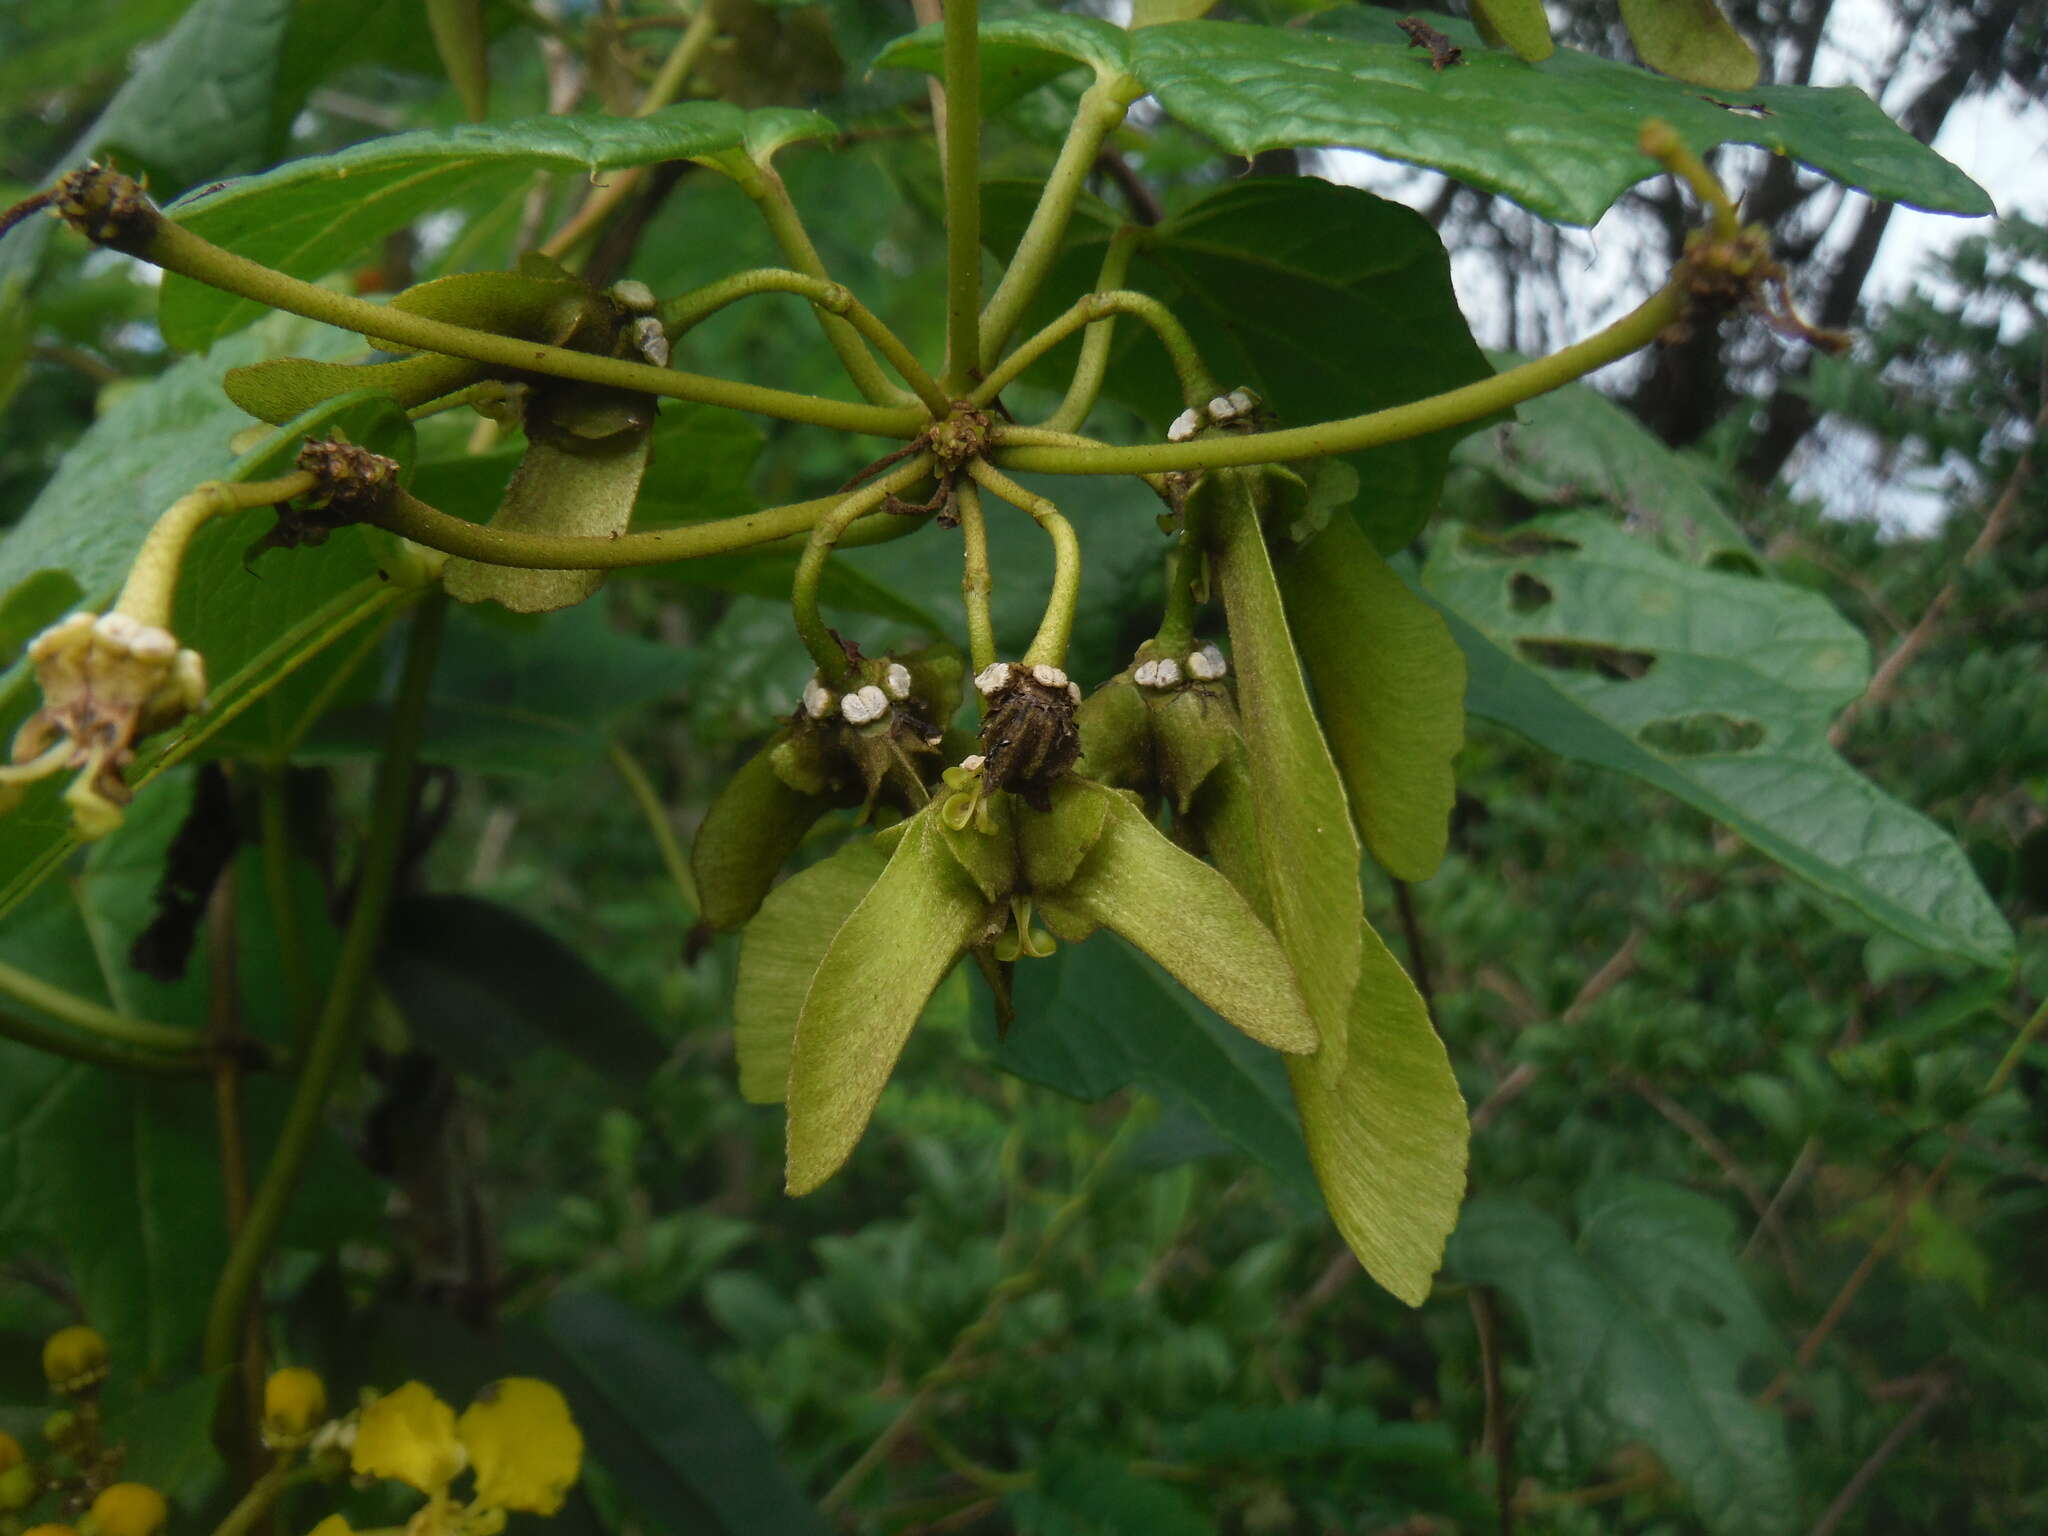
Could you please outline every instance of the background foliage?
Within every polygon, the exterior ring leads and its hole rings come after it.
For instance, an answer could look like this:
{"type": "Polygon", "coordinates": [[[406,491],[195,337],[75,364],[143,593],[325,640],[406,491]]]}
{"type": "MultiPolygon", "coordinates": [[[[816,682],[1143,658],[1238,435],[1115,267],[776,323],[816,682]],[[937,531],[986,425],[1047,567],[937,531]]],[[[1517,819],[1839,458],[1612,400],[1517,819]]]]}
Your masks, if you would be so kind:
{"type": "MultiPolygon", "coordinates": [[[[601,602],[541,622],[464,609],[451,620],[364,1073],[343,1099],[295,1210],[267,1299],[279,1348],[346,1392],[415,1375],[458,1399],[511,1369],[557,1380],[589,1433],[598,1465],[568,1518],[651,1532],[1016,1529],[1028,1532],[1492,1529],[1504,1472],[1521,1530],[2024,1530],[2048,1522],[2048,1169],[2039,1049],[1982,1091],[2048,984],[2048,493],[2025,460],[2039,433],[2048,233],[2016,218],[1977,230],[1907,297],[1859,306],[1891,205],[1838,202],[1772,158],[1748,204],[1799,254],[1823,324],[1860,323],[1851,357],[1785,369],[1760,327],[1706,328],[1640,376],[1633,413],[1577,387],[1451,451],[1445,512],[1411,548],[1418,581],[1450,609],[1475,670],[1450,859],[1431,881],[1368,887],[1376,923],[1405,937],[1474,1111],[1472,1197],[1443,1277],[1419,1313],[1374,1290],[1328,1230],[1277,1068],[1145,964],[1105,943],[1026,969],[1021,1025],[999,1056],[983,1005],[957,975],[936,1001],[848,1177],[797,1203],[779,1195],[781,1119],[739,1101],[728,1030],[735,947],[696,926],[609,760],[623,749],[685,832],[809,670],[782,605],[788,562],[753,556],[612,582],[601,602]],[[1817,422],[1944,476],[1946,514],[1929,533],[1889,534],[1786,491],[1779,472],[1817,422]],[[1829,728],[1863,689],[1865,648],[1912,661],[1829,728]],[[874,1474],[834,1499],[836,1479],[879,1444],[874,1474]]],[[[190,1530],[224,1486],[192,1368],[204,1296],[225,1243],[205,1096],[0,1045],[0,1426],[38,1421],[33,1339],[82,1311],[112,1338],[128,1395],[111,1405],[190,1530]]],[[[403,0],[126,0],[16,9],[0,20],[0,199],[26,193],[82,147],[116,150],[169,195],[366,136],[460,120],[430,41],[403,0]]],[[[201,766],[166,773],[117,837],[64,866],[0,924],[0,959],[169,1024],[207,1027],[209,967],[238,969],[244,1027],[281,1043],[296,1004],[253,839],[183,981],[164,982],[124,962],[148,920],[167,848],[198,794],[282,819],[317,975],[346,876],[395,664],[361,562],[264,557],[219,622],[357,602],[359,627],[200,754],[233,762],[225,785],[201,766]]],[[[12,653],[40,625],[117,577],[147,516],[230,459],[243,422],[213,386],[228,366],[347,344],[289,319],[177,361],[156,330],[155,294],[128,265],[36,223],[0,244],[0,638],[12,653]]],[[[921,76],[867,68],[915,19],[908,5],[718,6],[740,40],[712,67],[735,100],[820,110],[846,131],[779,162],[835,273],[928,356],[937,351],[937,188],[921,76]]],[[[1167,219],[1231,182],[1157,259],[1159,283],[1227,291],[1255,243],[1234,209],[1395,251],[1422,222],[1300,175],[1323,164],[1196,118],[1124,131],[1167,219]]],[[[801,495],[856,468],[854,449],[703,410],[664,413],[655,511],[678,519],[801,495]]],[[[701,170],[650,177],[588,270],[672,292],[775,256],[743,196],[701,170]]],[[[505,262],[581,190],[517,175],[455,179],[352,280],[363,291],[505,262]]],[[[2001,0],[1899,0],[1899,18],[1940,54],[1923,94],[1893,107],[1924,141],[1970,91],[2039,86],[2042,23],[2001,0]]],[[[1500,198],[1514,167],[1416,200],[1454,250],[1491,251],[1512,305],[1513,344],[1575,320],[1549,229],[1500,198]]],[[[1105,675],[1130,653],[1121,619],[1156,589],[1157,541],[1109,490],[1075,487],[1070,512],[1092,526],[1077,676],[1105,675]]],[[[495,117],[558,106],[571,77],[600,106],[630,101],[638,83],[609,44],[579,61],[524,6],[490,8],[495,117]]],[[[879,639],[960,623],[948,547],[853,555],[835,594],[879,639]]],[[[833,359],[774,308],[734,310],[693,337],[695,366],[827,390],[833,359]]],[[[1326,268],[1314,283],[1323,415],[1381,402],[1340,364],[1346,336],[1385,327],[1366,275],[1326,268]]],[[[1037,70],[988,136],[991,176],[1042,176],[1079,82],[1037,70]]],[[[465,427],[425,423],[420,494],[481,516],[512,462],[463,458],[465,427]]],[[[1826,0],[1731,6],[1739,26],[1803,84],[1832,21],[1826,0]]],[[[1564,39],[1625,58],[1606,6],[1571,6],[1564,39]]],[[[1127,368],[1111,386],[1132,426],[1161,412],[1157,381],[1127,368]]],[[[999,590],[998,630],[1017,640],[1034,619],[1028,581],[999,590]]],[[[1568,187],[1522,206],[1564,219],[1614,190],[1568,187]]],[[[255,1143],[275,1132],[282,1092],[251,1090],[255,1143]]],[[[1648,184],[1628,206],[1680,228],[1664,187],[1648,184]]],[[[1031,541],[998,544],[998,568],[1037,569],[1031,541]]]]}

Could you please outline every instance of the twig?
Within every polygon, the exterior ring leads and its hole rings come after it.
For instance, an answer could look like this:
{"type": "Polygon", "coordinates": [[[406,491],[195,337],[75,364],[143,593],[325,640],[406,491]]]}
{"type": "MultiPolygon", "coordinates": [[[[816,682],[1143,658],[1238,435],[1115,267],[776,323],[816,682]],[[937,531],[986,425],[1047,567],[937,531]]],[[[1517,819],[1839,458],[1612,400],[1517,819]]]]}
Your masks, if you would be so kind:
{"type": "MultiPolygon", "coordinates": [[[[1561,1023],[1576,1024],[1597,1001],[1634,972],[1646,930],[1634,927],[1616,951],[1590,976],[1561,1016],[1561,1023]]],[[[1524,1062],[1511,1069],[1473,1112],[1469,1120],[1475,1133],[1493,1120],[1540,1076],[1541,1069],[1532,1063],[1524,1062]]],[[[1513,980],[1502,976],[1495,981],[1495,988],[1513,1004],[1514,999],[1499,983],[1513,980]]]]}
{"type": "Polygon", "coordinates": [[[1816,1136],[1809,1136],[1797,1155],[1791,1168],[1771,1198],[1740,1254],[1740,1258],[1747,1259],[1768,1228],[1774,1228],[1781,1218],[1781,1212],[1819,1164],[1820,1139],[1816,1136]]]}
{"type": "Polygon", "coordinates": [[[1409,883],[1394,879],[1393,884],[1396,907],[1402,927],[1409,960],[1409,969],[1433,1027],[1438,1026],[1438,1015],[1427,954],[1409,883]]]}
{"type": "Polygon", "coordinates": [[[1115,148],[1106,145],[1096,153],[1095,168],[1115,182],[1127,202],[1133,221],[1141,225],[1150,226],[1164,222],[1164,209],[1153,189],[1144,181],[1115,148]]]}
{"type": "Polygon", "coordinates": [[[1630,1074],[1619,1080],[1684,1133],[1716,1163],[1730,1183],[1740,1191],[1758,1215],[1760,1228],[1768,1226],[1786,1269],[1795,1286],[1803,1287],[1803,1279],[1787,1235],[1772,1212],[1771,1204],[1752,1174],[1741,1164],[1729,1147],[1701,1120],[1643,1076],[1630,1074]]]}
{"type": "Polygon", "coordinates": [[[1475,1286],[1468,1297],[1481,1357],[1485,1405],[1485,1416],[1482,1447],[1494,1460],[1499,1536],[1514,1536],[1516,1512],[1513,1494],[1513,1428],[1507,1418],[1502,1380],[1499,1338],[1499,1312],[1496,1294],[1489,1286],[1475,1286]]]}
{"type": "Polygon", "coordinates": [[[1846,708],[1829,731],[1829,743],[1839,749],[1855,719],[1867,706],[1884,703],[1896,692],[1899,676],[1936,634],[1959,592],[1962,573],[1987,556],[2003,536],[2035,473],[2034,447],[2048,427],[2048,406],[2044,406],[2033,422],[2033,439],[2023,451],[1977,536],[1963,556],[1954,575],[1943,585],[1916,623],[1879,666],[1862,695],[1846,708]]]}
{"type": "Polygon", "coordinates": [[[1359,1270],[1359,1262],[1348,1247],[1339,1246],[1316,1279],[1301,1295],[1285,1315],[1282,1324],[1283,1331],[1298,1331],[1310,1316],[1338,1294],[1359,1270]]]}
{"type": "Polygon", "coordinates": [[[1831,1536],[1887,1462],[1946,1396],[1948,1385],[1945,1380],[1937,1380],[1926,1388],[1916,1404],[1892,1429],[1869,1457],[1850,1478],[1810,1531],[1810,1536],[1831,1536]]]}

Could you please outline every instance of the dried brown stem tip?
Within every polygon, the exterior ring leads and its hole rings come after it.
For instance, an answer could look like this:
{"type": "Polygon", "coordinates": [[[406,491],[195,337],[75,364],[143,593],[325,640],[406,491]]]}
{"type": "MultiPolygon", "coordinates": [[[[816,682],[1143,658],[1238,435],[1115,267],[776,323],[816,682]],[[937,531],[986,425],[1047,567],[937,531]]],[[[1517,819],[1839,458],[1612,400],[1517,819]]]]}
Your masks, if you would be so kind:
{"type": "Polygon", "coordinates": [[[50,205],[76,230],[93,243],[132,254],[141,254],[154,239],[163,218],[138,181],[107,166],[93,163],[63,176],[49,194],[50,205]]]}
{"type": "Polygon", "coordinates": [[[334,530],[360,521],[371,512],[389,504],[399,489],[400,467],[396,461],[342,440],[307,440],[298,457],[297,469],[313,478],[313,486],[298,497],[276,504],[277,524],[245,551],[245,566],[267,549],[313,547],[323,544],[334,530]]]}

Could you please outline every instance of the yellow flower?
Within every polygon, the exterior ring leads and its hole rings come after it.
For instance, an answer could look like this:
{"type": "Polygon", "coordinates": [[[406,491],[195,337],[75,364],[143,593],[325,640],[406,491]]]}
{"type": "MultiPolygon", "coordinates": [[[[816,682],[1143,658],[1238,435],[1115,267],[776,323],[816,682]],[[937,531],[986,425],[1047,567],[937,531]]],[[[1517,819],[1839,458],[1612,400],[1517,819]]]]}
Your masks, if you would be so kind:
{"type": "MultiPolygon", "coordinates": [[[[554,1515],[580,1473],[583,1441],[560,1392],[547,1382],[529,1378],[506,1378],[484,1389],[460,1419],[424,1385],[413,1381],[362,1409],[351,1460],[356,1473],[404,1481],[430,1497],[408,1525],[409,1536],[492,1536],[503,1527],[505,1510],[554,1515]],[[467,1465],[476,1469],[475,1495],[466,1506],[451,1502],[447,1487],[467,1465]]],[[[323,1536],[345,1536],[338,1528],[323,1536]]]]}
{"type": "Polygon", "coordinates": [[[507,1378],[484,1388],[462,1416],[456,1429],[476,1470],[476,1504],[483,1508],[501,1508],[552,1516],[559,1511],[580,1470],[583,1441],[561,1393],[548,1382],[531,1378],[507,1378]]]}
{"type": "Polygon", "coordinates": [[[262,1434],[265,1444],[275,1448],[302,1445],[326,1416],[326,1388],[318,1374],[306,1368],[288,1367],[272,1373],[265,1384],[262,1434]]]}
{"type": "Polygon", "coordinates": [[[105,1488],[94,1499],[84,1524],[94,1536],[156,1536],[166,1525],[168,1510],[164,1496],[149,1485],[133,1482],[121,1482],[105,1488]]]}
{"type": "Polygon", "coordinates": [[[42,1363],[45,1377],[53,1388],[68,1395],[75,1395],[90,1389],[104,1379],[108,1370],[108,1349],[104,1338],[89,1326],[73,1325],[50,1336],[43,1346],[42,1363]]]}
{"type": "Polygon", "coordinates": [[[465,1453],[456,1435],[454,1411],[422,1383],[411,1381],[362,1409],[352,1454],[352,1468],[358,1474],[402,1481],[430,1496],[440,1496],[466,1465],[465,1453]]]}
{"type": "Polygon", "coordinates": [[[319,1521],[308,1536],[355,1536],[355,1532],[344,1517],[338,1514],[332,1514],[319,1521]]]}
{"type": "Polygon", "coordinates": [[[0,1472],[4,1472],[22,1463],[25,1458],[24,1453],[17,1439],[4,1431],[0,1431],[0,1472]]]}

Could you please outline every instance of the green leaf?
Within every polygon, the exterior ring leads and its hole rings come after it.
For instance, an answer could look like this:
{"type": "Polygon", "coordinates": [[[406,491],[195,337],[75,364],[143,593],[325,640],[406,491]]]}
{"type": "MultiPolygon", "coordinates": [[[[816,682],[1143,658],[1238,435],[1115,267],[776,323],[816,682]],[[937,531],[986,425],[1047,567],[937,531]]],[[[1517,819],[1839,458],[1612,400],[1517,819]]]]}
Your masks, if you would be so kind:
{"type": "Polygon", "coordinates": [[[543,1312],[546,1334],[574,1369],[555,1378],[588,1438],[593,1457],[609,1472],[647,1526],[668,1536],[823,1536],[830,1530],[778,1459],[773,1445],[741,1404],[676,1332],[597,1292],[568,1292],[555,1297],[543,1312]]]}
{"type": "MultiPolygon", "coordinates": [[[[205,479],[254,480],[288,473],[306,436],[337,435],[410,463],[413,430],[396,404],[381,396],[340,396],[280,430],[238,461],[223,446],[244,421],[216,392],[221,373],[265,338],[263,328],[208,359],[193,359],[123,397],[88,432],[0,548],[0,591],[51,570],[66,572],[92,607],[111,597],[148,528],[173,501],[205,479]]],[[[141,783],[171,751],[195,753],[268,689],[371,615],[403,598],[384,571],[389,539],[364,528],[341,529],[317,550],[274,553],[256,570],[246,565],[248,547],[275,521],[265,508],[210,521],[195,537],[180,579],[172,620],[173,633],[205,658],[211,684],[210,709],[181,731],[147,742],[129,782],[141,783]]],[[[21,807],[0,820],[0,912],[19,900],[72,844],[59,779],[38,785],[21,807]]],[[[0,714],[16,721],[32,707],[36,688],[27,667],[18,665],[0,696],[0,714]]]]}
{"type": "Polygon", "coordinates": [[[1411,592],[1349,518],[1338,517],[1317,537],[1277,566],[1288,622],[1317,697],[1324,732],[1344,779],[1353,816],[1368,850],[1394,878],[1417,882],[1433,875],[1445,851],[1455,790],[1452,762],[1463,743],[1464,660],[1437,610],[1411,592]]]}
{"type": "MultiPolygon", "coordinates": [[[[1236,181],[1208,194],[1144,234],[1126,284],[1161,298],[1183,322],[1221,387],[1253,387],[1283,425],[1317,422],[1401,404],[1483,379],[1492,372],[1456,306],[1445,249],[1425,219],[1408,209],[1360,190],[1307,177],[1236,181]]],[[[1434,511],[1452,444],[1476,423],[1346,456],[1371,493],[1356,510],[1381,549],[1390,553],[1408,544],[1434,511]]],[[[1184,406],[1177,378],[1155,338],[1141,324],[1120,320],[1104,393],[1136,409],[1160,435],[1184,406]]],[[[1048,322],[1093,285],[1108,240],[1120,220],[1084,203],[1055,269],[1027,318],[1030,329],[1048,322]]],[[[995,182],[984,190],[991,247],[1007,258],[1037,197],[1035,184],[995,182]]],[[[1056,350],[1029,378],[1062,389],[1079,342],[1056,350]]]]}
{"type": "Polygon", "coordinates": [[[1523,61],[1535,63],[1548,58],[1556,51],[1548,19],[1541,0],[1472,0],[1471,10],[1476,29],[1488,43],[1509,47],[1523,61]]]}
{"type": "Polygon", "coordinates": [[[302,358],[282,358],[235,370],[225,380],[225,391],[238,407],[260,420],[279,425],[335,396],[361,389],[381,393],[408,409],[453,392],[485,376],[487,365],[437,354],[422,354],[396,361],[366,364],[345,364],[302,358]]]}
{"type": "Polygon", "coordinates": [[[1212,1518],[1202,1513],[1186,1494],[1169,1484],[1135,1475],[1125,1458],[1097,1452],[1057,1449],[1037,1466],[1035,1484],[1006,1496],[1005,1510],[1022,1536],[1120,1536],[1141,1531],[1150,1536],[1208,1536],[1217,1529],[1212,1518]]]}
{"type": "Polygon", "coordinates": [[[1194,494],[1208,496],[1213,565],[1226,609],[1261,852],[1275,928],[1323,1038],[1316,1065],[1333,1083],[1344,1070],[1352,998],[1360,975],[1365,924],[1359,881],[1360,848],[1343,784],[1307,695],[1261,525],[1257,471],[1211,473],[1194,494]]]}
{"type": "Polygon", "coordinates": [[[1651,68],[1685,81],[1721,90],[1746,92],[1756,85],[1761,65],[1755,52],[1730,23],[1715,0],[1620,0],[1621,14],[1637,52],[1651,68]]]}
{"type": "MultiPolygon", "coordinates": [[[[315,279],[343,265],[378,240],[445,204],[516,185],[536,170],[559,170],[586,176],[685,158],[706,161],[722,152],[746,150],[752,114],[726,103],[691,101],[638,119],[585,116],[539,117],[427,130],[371,140],[331,154],[290,161],[277,169],[183,198],[166,211],[193,232],[239,254],[295,276],[315,279]]],[[[166,276],[159,319],[167,342],[182,349],[204,349],[260,316],[261,306],[177,276],[166,276]]],[[[829,125],[810,114],[797,114],[817,132],[830,132],[829,125]]],[[[784,109],[770,109],[783,132],[791,128],[784,109]]]]}
{"type": "Polygon", "coordinates": [[[408,896],[394,903],[377,960],[378,972],[419,1040],[463,1070],[489,1073],[538,1048],[553,1046],[601,1073],[629,1082],[644,1081],[664,1060],[667,1050],[635,1005],[571,947],[526,916],[500,904],[465,895],[408,896]]]}
{"type": "Polygon", "coordinates": [[[843,1165],[863,1133],[905,1043],[930,994],[988,922],[988,903],[966,880],[939,838],[935,803],[909,823],[885,870],[832,938],[808,991],[796,1027],[788,1089],[788,1192],[797,1196],[813,1190],[843,1165]]]}
{"type": "Polygon", "coordinates": [[[1148,28],[1132,36],[1134,72],[1168,112],[1238,155],[1291,146],[1345,146],[1439,169],[1480,188],[1498,193],[1557,223],[1591,225],[1632,185],[1661,171],[1636,145],[1642,120],[1662,116],[1695,151],[1723,143],[1759,144],[1873,196],[1937,211],[1990,215],[1993,203],[1967,176],[1894,124],[1868,96],[1853,87],[1756,87],[1732,105],[1762,107],[1764,117],[1727,109],[1686,84],[1566,49],[1535,65],[1484,47],[1470,24],[1438,15],[1426,18],[1466,50],[1463,64],[1439,72],[1395,27],[1393,13],[1350,6],[1331,13],[1319,32],[1203,20],[1148,28]]]}
{"type": "Polygon", "coordinates": [[[889,860],[869,836],[859,836],[820,862],[793,875],[768,894],[742,936],[733,1008],[734,1038],[742,1097],[753,1104],[782,1103],[786,1097],[796,1024],[810,985],[835,935],[881,875],[889,860]]]}
{"type": "MultiPolygon", "coordinates": [[[[1092,17],[1061,13],[1038,12],[985,21],[979,32],[985,112],[994,113],[1075,66],[1087,66],[1100,78],[1128,73],[1131,56],[1130,39],[1123,29],[1092,17]]],[[[873,68],[916,69],[938,75],[943,72],[943,28],[936,24],[891,42],[875,58],[873,68]]]]}
{"type": "Polygon", "coordinates": [[[1631,774],[1708,813],[1823,893],[1926,949],[1956,953],[1991,968],[2010,964],[2013,936],[1958,845],[1940,829],[1857,774],[1826,742],[1830,719],[1861,692],[1868,678],[1867,643],[1822,597],[1783,585],[1686,565],[1591,514],[1568,514],[1524,522],[1500,540],[1448,524],[1431,552],[1423,584],[1444,607],[1468,663],[1467,710],[1506,725],[1562,756],[1631,774]]]}
{"type": "MultiPolygon", "coordinates": [[[[1453,452],[1456,463],[1484,470],[1543,510],[1563,510],[1598,504],[1610,506],[1629,529],[1684,561],[1757,574],[1762,570],[1749,541],[1688,456],[1672,450],[1624,408],[1587,385],[1574,383],[1518,405],[1515,420],[1464,439],[1453,452]]],[[[1526,360],[1509,352],[1492,356],[1498,366],[1511,367],[1526,360]]]]}
{"type": "Polygon", "coordinates": [[[1469,1130],[1463,1097],[1423,1000],[1383,942],[1368,926],[1358,989],[1352,1001],[1344,1070],[1333,1079],[1310,1062],[1288,1062],[1304,1133],[1326,1204],[1339,1231],[1368,1274],[1411,1307],[1426,1302],[1464,1195],[1469,1130]]]}
{"type": "Polygon", "coordinates": [[[204,1312],[193,1299],[209,1295],[226,1247],[210,1091],[203,1082],[166,1083],[77,1067],[68,1069],[41,1104],[20,1152],[26,1186],[35,1191],[39,1225],[58,1239],[84,1308],[125,1370],[163,1374],[183,1366],[195,1350],[204,1312]]]}
{"type": "Polygon", "coordinates": [[[1213,7],[1217,0],[1134,0],[1130,24],[1132,29],[1169,22],[1197,19],[1213,7]]]}
{"type": "Polygon", "coordinates": [[[1794,1529],[1799,1506],[1780,1416],[1757,1406],[1737,1378],[1745,1358],[1775,1352],[1777,1339],[1733,1257],[1734,1224],[1720,1204],[1688,1191],[1645,1181],[1616,1181],[1588,1191],[1576,1245],[1550,1216],[1503,1196],[1474,1199],[1450,1245],[1450,1264],[1462,1280],[1498,1287],[1511,1300],[1530,1332],[1536,1393],[1522,1435],[1541,1459],[1583,1475],[1632,1442],[1646,1445],[1686,1490],[1707,1530],[1727,1536],[1771,1536],[1794,1529]]]}
{"type": "MultiPolygon", "coordinates": [[[[514,618],[489,610],[457,609],[450,612],[421,748],[425,760],[481,773],[543,778],[584,771],[607,752],[615,725],[632,711],[676,693],[688,682],[686,661],[675,649],[620,632],[589,605],[544,618],[514,618]]],[[[388,715],[382,704],[333,714],[308,739],[307,755],[351,756],[380,749],[388,715]]]]}
{"type": "Polygon", "coordinates": [[[1052,957],[1020,964],[1014,978],[1016,1019],[1004,1040],[990,1043],[991,1058],[1006,1071],[1075,1098],[1094,1102],[1135,1083],[1194,1109],[1214,1130],[1264,1166],[1296,1197],[1315,1200],[1315,1186],[1284,1070],[1277,1055],[1257,1045],[1190,996],[1153,963],[1120,942],[1098,937],[1079,944],[1062,944],[1052,957]]]}
{"type": "Polygon", "coordinates": [[[1114,932],[1166,969],[1184,988],[1251,1039],[1281,1052],[1308,1053],[1318,1050],[1318,1022],[1305,1009],[1289,955],[1240,894],[1221,874],[1175,845],[1123,794],[1087,785],[1108,807],[1103,831],[1074,881],[1045,904],[1048,924],[1060,933],[1057,911],[1071,908],[1114,932]]]}

